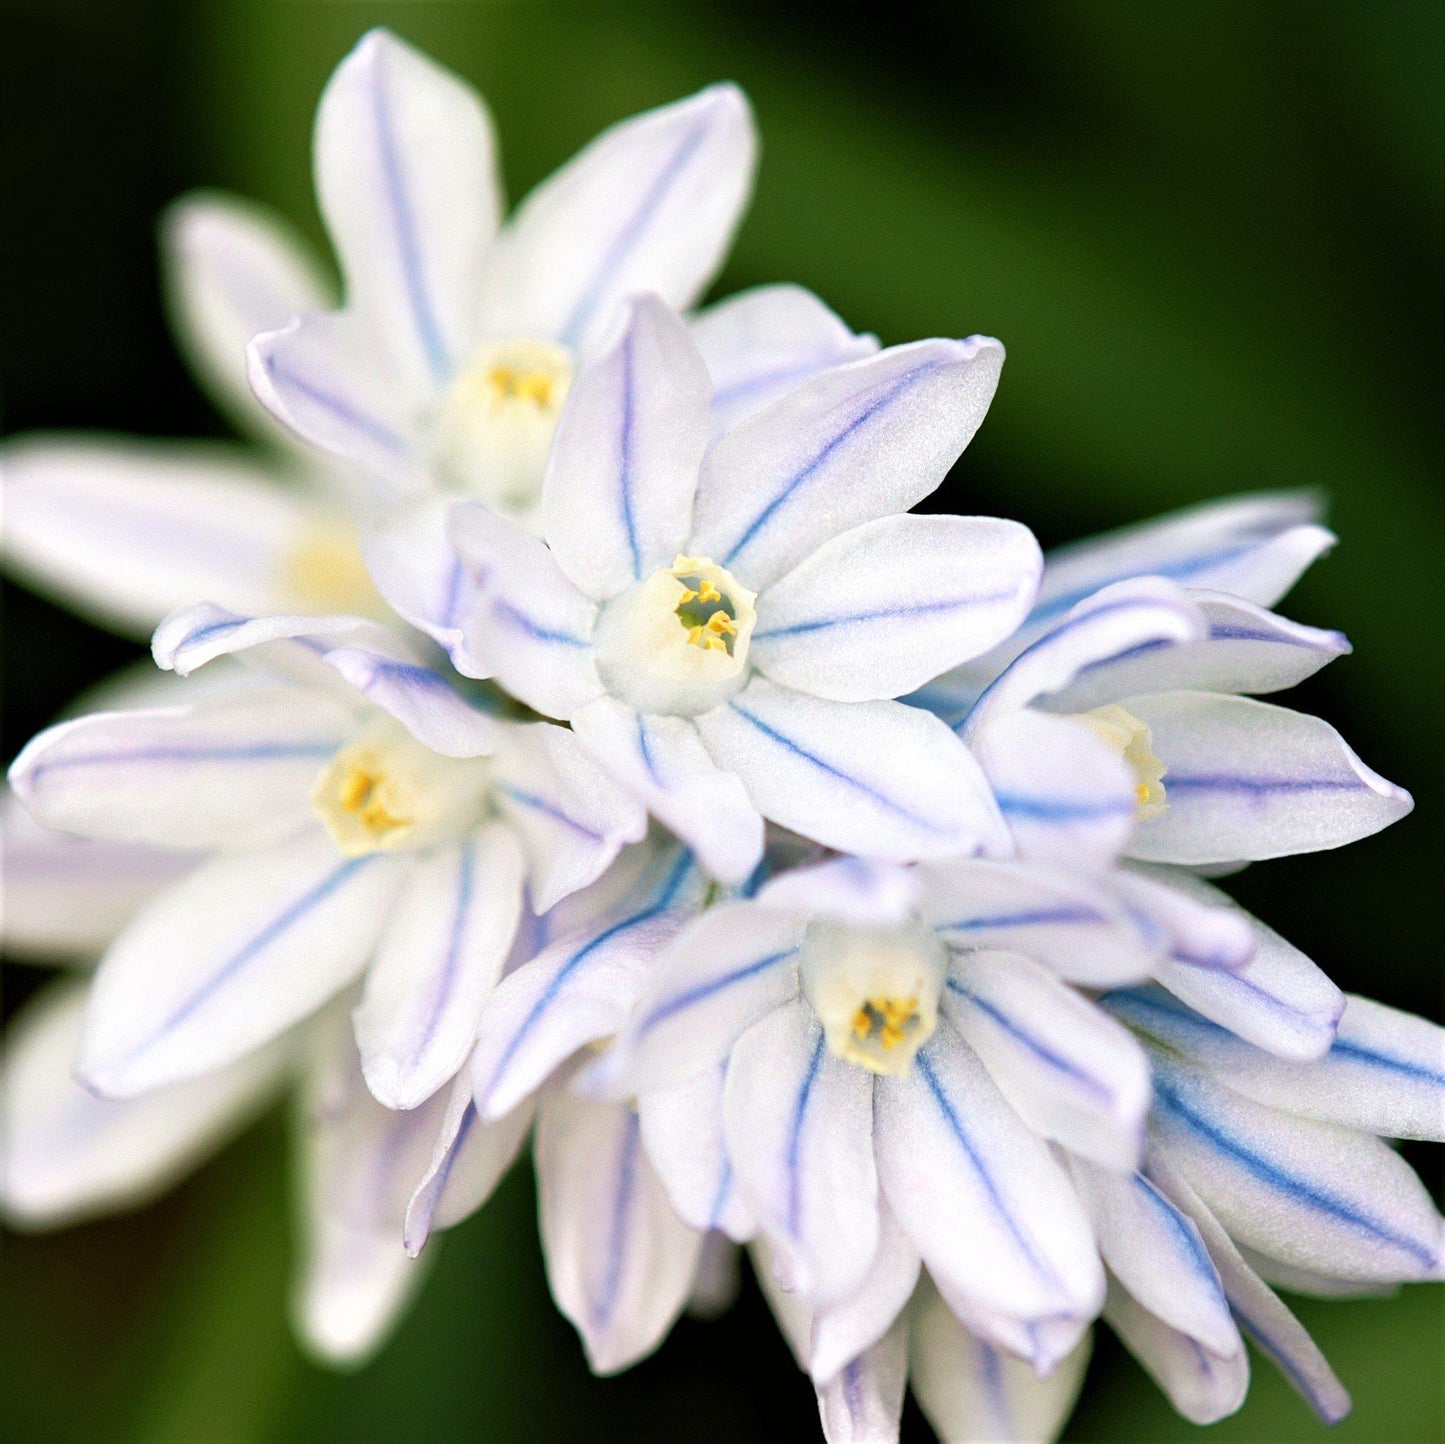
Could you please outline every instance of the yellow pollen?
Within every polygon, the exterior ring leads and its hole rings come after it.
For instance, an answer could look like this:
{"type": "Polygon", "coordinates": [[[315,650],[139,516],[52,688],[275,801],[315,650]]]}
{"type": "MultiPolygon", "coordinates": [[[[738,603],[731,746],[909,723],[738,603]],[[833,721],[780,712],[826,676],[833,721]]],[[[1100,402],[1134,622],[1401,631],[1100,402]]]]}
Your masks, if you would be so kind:
{"type": "Polygon", "coordinates": [[[874,1038],[886,1049],[891,1050],[904,1041],[908,1034],[919,1022],[917,997],[902,1002],[889,998],[870,998],[858,1007],[852,1021],[852,1030],[856,1038],[861,1042],[874,1038]]]}
{"type": "Polygon", "coordinates": [[[410,819],[398,816],[389,811],[379,794],[385,775],[369,772],[359,767],[351,770],[341,780],[337,793],[337,802],[343,810],[357,817],[371,834],[379,840],[393,832],[410,825],[410,819]]]}
{"type": "Polygon", "coordinates": [[[516,401],[529,401],[540,409],[548,409],[554,404],[556,377],[548,372],[540,370],[530,370],[498,363],[487,371],[486,380],[491,392],[494,406],[516,401]]]}
{"type": "Polygon", "coordinates": [[[338,611],[373,616],[385,615],[385,605],[375,590],[352,531],[341,525],[318,524],[305,532],[281,560],[281,584],[284,592],[300,610],[320,612],[338,611]]]}

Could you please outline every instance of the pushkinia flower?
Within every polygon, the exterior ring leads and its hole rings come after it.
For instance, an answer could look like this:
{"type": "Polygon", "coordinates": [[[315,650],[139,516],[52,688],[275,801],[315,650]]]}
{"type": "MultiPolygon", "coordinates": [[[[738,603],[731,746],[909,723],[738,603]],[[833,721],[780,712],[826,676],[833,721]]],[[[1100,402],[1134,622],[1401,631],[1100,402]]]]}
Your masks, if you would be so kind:
{"type": "MultiPolygon", "coordinates": [[[[694,305],[721,263],[751,190],[757,142],[747,101],[726,83],[614,126],[525,199],[505,225],[490,116],[467,85],[385,31],[375,29],[337,69],[321,99],[314,138],[318,201],[344,275],[344,310],[306,316],[253,340],[250,375],[258,396],[282,421],[322,449],[364,469],[400,496],[444,487],[524,518],[535,509],[548,452],[577,371],[612,324],[618,303],[633,291],[656,291],[681,310],[694,305]]],[[[875,340],[854,335],[807,292],[788,286],[759,288],[702,314],[693,331],[717,382],[718,420],[725,423],[763,404],[800,376],[875,349],[875,340]]]]}
{"type": "Polygon", "coordinates": [[[956,854],[1004,844],[1002,824],[973,757],[934,717],[891,700],[1007,635],[1031,604],[1040,560],[1032,534],[1015,523],[987,518],[898,515],[934,489],[980,424],[996,385],[1003,349],[989,339],[922,341],[821,373],[709,444],[707,373],[681,322],[656,297],[635,299],[608,347],[579,373],[553,449],[541,505],[541,540],[475,502],[456,506],[451,533],[479,597],[461,646],[470,664],[542,714],[566,720],[604,765],[726,882],[741,882],[762,855],[763,818],[832,847],[896,859],[956,854]]]}
{"type": "Polygon", "coordinates": [[[30,743],[12,769],[12,785],[31,811],[49,825],[111,839],[211,851],[214,856],[143,908],[110,945],[97,971],[78,1071],[101,1094],[130,1096],[228,1064],[293,1025],[366,971],[356,1027],[365,1070],[376,1094],[392,1106],[415,1106],[446,1082],[466,1056],[480,1003],[502,969],[525,901],[543,908],[596,877],[627,841],[641,835],[643,817],[560,728],[498,721],[474,710],[382,628],[351,618],[236,619],[207,606],[171,620],[157,636],[157,659],[183,673],[217,655],[243,652],[298,681],[185,707],[97,714],[54,727],[30,743]],[[452,753],[446,756],[419,741],[395,716],[452,753]]]}
{"type": "Polygon", "coordinates": [[[1331,539],[1313,522],[1298,522],[1301,500],[1288,497],[1225,503],[1065,553],[1061,578],[1054,580],[1052,559],[1031,619],[993,654],[929,685],[914,698],[948,719],[981,761],[1022,855],[1104,866],[1120,855],[1187,865],[1225,865],[1342,845],[1384,828],[1410,810],[1410,796],[1369,769],[1327,722],[1254,699],[1295,685],[1350,648],[1343,635],[1287,621],[1248,597],[1172,583],[1163,573],[1244,587],[1271,603],[1331,539]],[[1073,600],[1093,577],[1103,585],[1073,600]]]}

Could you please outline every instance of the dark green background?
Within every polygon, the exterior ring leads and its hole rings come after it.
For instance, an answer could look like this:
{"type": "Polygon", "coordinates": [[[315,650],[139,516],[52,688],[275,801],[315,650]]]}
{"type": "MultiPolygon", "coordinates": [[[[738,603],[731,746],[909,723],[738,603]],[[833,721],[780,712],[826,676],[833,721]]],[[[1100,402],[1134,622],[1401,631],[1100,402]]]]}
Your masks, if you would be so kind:
{"type": "MultiPolygon", "coordinates": [[[[221,425],[182,371],[159,319],[153,217],[172,195],[200,183],[240,190],[282,207],[320,239],[308,182],[310,114],[327,73],[367,25],[384,21],[480,84],[497,114],[511,194],[520,194],[608,121],[730,76],[753,96],[765,141],[758,194],[719,290],[786,278],[806,283],[885,342],[980,331],[1002,336],[1011,356],[990,418],[937,504],[1024,519],[1047,544],[1229,491],[1278,486],[1323,487],[1343,543],[1290,598],[1293,616],[1347,630],[1357,646],[1299,698],[1340,725],[1367,761],[1416,792],[1417,812],[1387,834],[1340,853],[1262,865],[1231,884],[1241,898],[1313,955],[1344,985],[1440,1017],[1441,557],[1440,267],[1445,191],[1445,7],[1430,2],[874,5],[531,3],[5,3],[4,15],[5,429],[82,425],[146,433],[218,433],[221,425]]],[[[815,1433],[812,1401],[751,1290],[722,1324],[683,1323],[657,1357],[621,1380],[592,1381],[569,1329],[550,1311],[533,1238],[531,1180],[514,1176],[482,1217],[445,1239],[420,1305],[373,1367],[340,1379],[306,1364],[284,1332],[288,1205],[283,1128],[273,1119],[155,1208],[48,1239],[4,1239],[0,1436],[8,1440],[806,1439],[815,1433]]],[[[1441,1439],[1445,1344],[1439,1292],[1413,1290],[1392,1301],[1299,1307],[1356,1397],[1356,1413],[1332,1437],[1382,1441],[1441,1439]]],[[[136,653],[22,593],[6,590],[7,756],[80,686],[136,653]]],[[[1167,1441],[1193,1437],[1136,1367],[1105,1341],[1069,1438],[1167,1441]]],[[[1264,1364],[1246,1409],[1213,1438],[1281,1442],[1325,1434],[1264,1364]]],[[[12,1004],[39,975],[11,970],[12,1004]]],[[[1439,1152],[1412,1154],[1438,1185],[1439,1152]]]]}

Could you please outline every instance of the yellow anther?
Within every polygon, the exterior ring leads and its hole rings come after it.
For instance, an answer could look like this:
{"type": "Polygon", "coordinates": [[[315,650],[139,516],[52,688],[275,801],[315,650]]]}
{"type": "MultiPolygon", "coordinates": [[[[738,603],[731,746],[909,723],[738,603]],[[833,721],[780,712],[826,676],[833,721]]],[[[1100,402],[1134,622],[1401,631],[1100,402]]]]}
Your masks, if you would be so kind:
{"type": "Polygon", "coordinates": [[[540,409],[550,408],[553,404],[556,378],[547,372],[539,370],[529,370],[507,365],[496,365],[487,372],[487,382],[492,394],[494,404],[499,405],[515,401],[529,401],[540,409]]]}
{"type": "Polygon", "coordinates": [[[865,1039],[871,1034],[873,1027],[873,1021],[867,1006],[859,1006],[852,1023],[852,1032],[861,1040],[865,1039]]]}
{"type": "Polygon", "coordinates": [[[699,594],[696,590],[686,589],[678,599],[678,607],[699,600],[699,594]]]}
{"type": "Polygon", "coordinates": [[[724,635],[735,635],[737,631],[736,623],[723,612],[716,612],[709,619],[706,625],[711,632],[724,635]]]}

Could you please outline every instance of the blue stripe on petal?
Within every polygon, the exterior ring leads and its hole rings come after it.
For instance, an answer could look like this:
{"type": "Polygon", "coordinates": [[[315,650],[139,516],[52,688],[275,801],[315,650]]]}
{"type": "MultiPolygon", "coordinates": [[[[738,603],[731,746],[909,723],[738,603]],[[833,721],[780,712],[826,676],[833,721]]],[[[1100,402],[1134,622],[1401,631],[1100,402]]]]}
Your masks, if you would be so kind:
{"type": "Polygon", "coordinates": [[[1220,773],[1206,774],[1177,773],[1172,770],[1166,773],[1168,793],[1184,791],[1240,793],[1262,799],[1276,793],[1334,792],[1368,790],[1359,779],[1325,779],[1253,777],[1220,773]]]}
{"type": "Polygon", "coordinates": [[[611,939],[660,915],[671,904],[693,864],[691,854],[683,853],[672,867],[655,899],[645,908],[624,918],[591,938],[571,955],[541,993],[507,1043],[484,1090],[486,1097],[490,1097],[531,1031],[556,1000],[568,979],[599,948],[611,939]]]}
{"type": "Polygon", "coordinates": [[[642,580],[642,560],[637,538],[632,493],[632,475],[635,415],[634,334],[630,327],[623,339],[622,360],[624,379],[621,401],[622,412],[619,439],[619,497],[623,524],[627,539],[634,578],[642,580]]]}
{"type": "Polygon", "coordinates": [[[949,990],[976,1007],[1048,1067],[1067,1076],[1089,1093],[1106,1103],[1113,1100],[1113,1090],[1060,1054],[1035,1036],[993,1004],[975,994],[951,976],[946,985],[949,990]]]}
{"type": "Polygon", "coordinates": [[[1445,1086],[1445,1071],[1428,1067],[1412,1060],[1398,1058],[1349,1040],[1337,1038],[1330,1051],[1330,1055],[1368,1066],[1396,1073],[1420,1081],[1439,1086],[1445,1086]]]}
{"type": "Polygon", "coordinates": [[[1288,1197],[1291,1201],[1324,1214],[1357,1231],[1400,1250],[1427,1268],[1435,1266],[1436,1255],[1416,1241],[1369,1217],[1319,1185],[1294,1175],[1192,1108],[1169,1083],[1160,1077],[1155,1077],[1155,1102],[1210,1145],[1231,1159],[1262,1184],[1288,1197]]]}
{"type": "Polygon", "coordinates": [[[607,1269],[601,1294],[592,1308],[592,1320],[595,1327],[604,1329],[611,1320],[619,1294],[626,1252],[628,1220],[636,1193],[640,1123],[636,1110],[627,1109],[616,1181],[613,1193],[607,1269]]]}
{"type": "Polygon", "coordinates": [[[1006,817],[1049,823],[1064,823],[1090,821],[1109,817],[1133,815],[1136,805],[1132,800],[1112,799],[1097,802],[1029,796],[996,791],[995,798],[1000,811],[1006,817]]]}
{"type": "Polygon", "coordinates": [[[1104,923],[1111,920],[1085,907],[1043,908],[961,919],[936,925],[939,930],[952,931],[977,931],[1001,928],[1057,924],[1088,923],[1104,923]]]}
{"type": "Polygon", "coordinates": [[[800,1167],[803,1134],[809,1100],[821,1065],[825,1039],[820,1029],[811,1058],[797,1095],[788,1138],[786,1169],[788,1180],[787,1220],[789,1232],[796,1237],[800,1232],[802,1209],[802,1181],[800,1167]]]}
{"type": "Polygon", "coordinates": [[[320,409],[328,412],[344,426],[398,457],[406,457],[413,451],[410,442],[387,426],[362,411],[345,398],[323,388],[282,364],[274,353],[268,353],[263,357],[267,373],[282,395],[289,389],[320,409]]]}
{"type": "Polygon", "coordinates": [[[639,1040],[670,1017],[730,987],[747,980],[794,956],[798,949],[788,948],[743,965],[665,1000],[637,1023],[635,1033],[639,1040]]]}
{"type": "Polygon", "coordinates": [[[494,790],[518,804],[539,812],[575,832],[596,842],[603,842],[603,835],[575,820],[546,798],[514,787],[494,782],[494,790]]]}
{"type": "Polygon", "coordinates": [[[545,643],[581,648],[590,645],[586,639],[552,629],[530,617],[511,603],[498,598],[493,600],[493,611],[498,620],[502,621],[525,633],[534,640],[545,643]]]}
{"type": "Polygon", "coordinates": [[[807,749],[743,707],[737,700],[728,704],[733,711],[779,745],[824,773],[865,796],[882,807],[925,831],[936,833],[946,830],[930,820],[922,818],[867,783],[846,773],[807,749]]]}
{"type": "Polygon", "coordinates": [[[1268,1331],[1236,1304],[1231,1303],[1231,1310],[1238,1325],[1275,1364],[1323,1421],[1331,1425],[1338,1423],[1348,1411],[1348,1404],[1344,1410],[1333,1408],[1310,1377],[1298,1366],[1289,1352],[1269,1335],[1268,1331]]]}
{"type": "Polygon", "coordinates": [[[452,369],[446,346],[428,292],[414,214],[407,190],[406,178],[391,119],[385,86],[380,72],[383,50],[378,46],[375,51],[377,71],[376,82],[371,89],[372,118],[377,140],[386,205],[392,219],[401,269],[417,331],[434,378],[440,383],[447,379],[452,369]]]}
{"type": "Polygon", "coordinates": [[[186,1021],[251,962],[298,924],[376,856],[375,855],[347,860],[332,873],[292,903],[229,958],[183,1002],[169,1016],[137,1050],[139,1052],[186,1021]]]}
{"type": "Polygon", "coordinates": [[[603,294],[644,233],[650,217],[662,203],[704,141],[710,128],[708,117],[704,116],[683,136],[674,154],[658,174],[637,207],[612,242],[559,334],[560,343],[573,348],[577,346],[591,321],[603,294]]]}
{"type": "Polygon", "coordinates": [[[425,1024],[421,1028],[409,1062],[414,1067],[430,1042],[451,994],[460,965],[461,950],[470,916],[473,893],[475,852],[471,840],[460,844],[456,897],[445,955],[425,1024]]]}
{"type": "Polygon", "coordinates": [[[1007,602],[1018,596],[1015,588],[1009,590],[896,607],[883,607],[810,620],[776,628],[755,630],[752,635],[753,642],[879,621],[895,621],[909,618],[948,613],[972,607],[1007,602]]]}
{"type": "Polygon", "coordinates": [[[1223,1293],[1218,1272],[1202,1240],[1187,1218],[1145,1177],[1135,1174],[1131,1180],[1135,1188],[1164,1220],[1180,1246],[1180,1250],[1192,1272],[1204,1280],[1222,1297],[1223,1293]]]}
{"type": "Polygon", "coordinates": [[[1030,1241],[1020,1229],[966,1130],[963,1123],[941,1084],[926,1049],[916,1056],[914,1063],[942,1114],[951,1133],[965,1155],[984,1189],[994,1210],[1032,1269],[1051,1288],[1063,1292],[1062,1286],[1053,1270],[1037,1254],[1030,1241]]]}
{"type": "Polygon", "coordinates": [[[74,754],[40,762],[30,769],[25,780],[28,787],[49,773],[81,767],[119,765],[228,762],[263,762],[330,758],[336,750],[336,742],[313,743],[264,743],[210,747],[177,745],[140,748],[132,750],[118,749],[74,754]]]}
{"type": "Polygon", "coordinates": [[[734,567],[737,559],[766,527],[777,512],[838,448],[855,435],[882,409],[913,385],[937,371],[942,363],[931,361],[913,369],[889,385],[883,394],[870,403],[814,455],[757,514],[720,562],[724,567],[734,567]]]}

